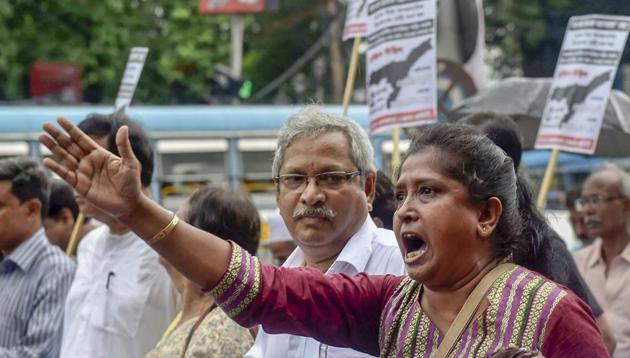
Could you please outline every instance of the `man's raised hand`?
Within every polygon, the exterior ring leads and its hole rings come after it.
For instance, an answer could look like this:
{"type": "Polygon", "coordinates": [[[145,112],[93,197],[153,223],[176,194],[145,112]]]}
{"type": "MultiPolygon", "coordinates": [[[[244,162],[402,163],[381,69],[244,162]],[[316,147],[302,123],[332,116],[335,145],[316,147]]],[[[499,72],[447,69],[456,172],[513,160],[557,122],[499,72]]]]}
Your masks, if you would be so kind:
{"type": "Polygon", "coordinates": [[[91,138],[65,118],[60,117],[57,121],[64,130],[63,132],[51,123],[47,123],[42,127],[46,133],[39,136],[39,141],[47,147],[53,154],[57,161],[48,158],[44,159],[44,165],[59,176],[74,188],[77,192],[94,205],[118,218],[128,215],[143,196],[140,179],[141,165],[133,153],[128,134],[128,127],[124,126],[120,128],[116,136],[116,143],[120,157],[113,154],[100,146],[91,138]]]}

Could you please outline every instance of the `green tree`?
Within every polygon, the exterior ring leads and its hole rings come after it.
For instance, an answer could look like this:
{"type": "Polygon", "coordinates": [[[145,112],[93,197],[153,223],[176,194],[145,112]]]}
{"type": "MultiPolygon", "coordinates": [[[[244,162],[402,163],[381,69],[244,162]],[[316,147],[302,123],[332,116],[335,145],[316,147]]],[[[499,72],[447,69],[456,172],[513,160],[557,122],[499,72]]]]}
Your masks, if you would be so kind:
{"type": "MultiPolygon", "coordinates": [[[[595,13],[616,15],[623,14],[630,14],[630,2],[626,0],[484,0],[487,42],[490,48],[499,49],[500,54],[491,65],[502,76],[508,76],[518,74],[524,74],[528,76],[552,76],[568,20],[572,16],[595,13]]],[[[630,56],[630,47],[626,46],[625,60],[630,56]]]]}
{"type": "Polygon", "coordinates": [[[134,46],[146,46],[150,48],[149,56],[135,96],[135,102],[163,103],[182,98],[194,101],[201,100],[209,95],[208,90],[215,64],[229,62],[229,20],[227,16],[200,16],[195,1],[183,0],[105,0],[97,2],[84,0],[24,1],[0,2],[0,40],[3,44],[3,49],[0,53],[0,83],[4,97],[9,100],[20,100],[28,97],[26,81],[32,63],[36,61],[57,61],[74,63],[81,66],[83,85],[90,93],[102,94],[101,101],[111,103],[116,94],[130,48],[134,46]]]}
{"type": "MultiPolygon", "coordinates": [[[[134,103],[160,104],[171,103],[207,103],[212,96],[214,70],[217,64],[230,65],[230,19],[228,15],[200,15],[195,0],[104,0],[100,1],[76,0],[16,0],[12,1],[0,1],[0,39],[2,46],[0,53],[0,100],[18,101],[28,99],[28,77],[31,66],[35,61],[66,62],[78,65],[82,71],[82,83],[87,99],[103,103],[113,103],[130,49],[134,46],[145,46],[151,48],[134,99],[134,103]]],[[[318,39],[330,16],[323,11],[324,1],[292,0],[282,2],[278,11],[246,16],[246,30],[243,67],[243,77],[251,80],[254,93],[281,74],[318,39]]],[[[285,93],[293,100],[298,100],[289,81],[282,85],[278,91],[285,93]]],[[[307,97],[315,91],[309,65],[302,70],[309,79],[307,97]]]]}

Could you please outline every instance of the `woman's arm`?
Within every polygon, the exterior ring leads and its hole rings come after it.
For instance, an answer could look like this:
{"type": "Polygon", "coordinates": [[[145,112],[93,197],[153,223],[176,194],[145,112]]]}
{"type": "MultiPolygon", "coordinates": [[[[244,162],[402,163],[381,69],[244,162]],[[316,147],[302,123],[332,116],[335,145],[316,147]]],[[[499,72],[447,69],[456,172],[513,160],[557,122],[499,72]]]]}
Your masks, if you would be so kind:
{"type": "Polygon", "coordinates": [[[379,355],[378,339],[380,318],[385,304],[404,277],[390,276],[369,276],[362,274],[351,277],[341,274],[327,276],[316,270],[307,268],[299,269],[279,268],[261,263],[237,245],[233,245],[233,251],[228,270],[218,285],[209,292],[215,299],[218,305],[233,319],[240,324],[249,327],[260,323],[267,333],[284,333],[312,337],[325,344],[350,348],[374,355],[379,355]]]}
{"type": "MultiPolygon", "coordinates": [[[[117,132],[116,141],[120,158],[100,146],[71,122],[61,117],[58,121],[64,131],[49,123],[43,125],[47,135],[42,135],[38,138],[56,157],[57,161],[48,158],[44,160],[44,165],[56,173],[88,201],[123,223],[144,240],[149,240],[166,227],[173,217],[171,213],[158,205],[142,193],[140,178],[141,165],[134,156],[128,136],[128,129],[125,125],[117,132]]],[[[184,275],[201,287],[213,287],[223,275],[227,268],[231,250],[229,243],[183,222],[179,222],[171,233],[152,247],[184,275]]]]}
{"type": "MultiPolygon", "coordinates": [[[[167,237],[151,246],[186,277],[208,291],[227,314],[242,325],[251,326],[261,323],[268,332],[297,334],[312,337],[326,344],[351,347],[357,350],[379,355],[378,332],[381,312],[385,303],[402,279],[391,276],[369,277],[365,275],[350,277],[343,275],[326,276],[311,269],[281,269],[261,264],[258,260],[239,247],[181,221],[167,237]]],[[[48,135],[40,135],[40,141],[50,149],[58,160],[45,159],[44,164],[67,182],[88,201],[122,222],[144,240],[150,240],[171,222],[172,214],[142,194],[140,179],[140,165],[133,153],[128,138],[128,128],[123,126],[117,134],[116,140],[120,158],[101,147],[67,120],[62,118],[58,121],[67,134],[50,124],[43,126],[48,135]]]]}

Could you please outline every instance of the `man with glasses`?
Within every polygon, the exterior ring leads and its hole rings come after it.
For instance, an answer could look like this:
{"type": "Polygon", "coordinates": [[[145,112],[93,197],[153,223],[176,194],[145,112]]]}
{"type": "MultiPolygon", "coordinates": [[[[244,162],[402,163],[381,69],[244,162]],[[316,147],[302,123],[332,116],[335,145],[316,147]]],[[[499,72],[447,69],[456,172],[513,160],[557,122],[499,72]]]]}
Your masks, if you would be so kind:
{"type": "Polygon", "coordinates": [[[576,203],[581,195],[582,189],[582,185],[577,185],[567,192],[565,204],[569,214],[570,223],[575,236],[579,241],[581,246],[577,247],[578,248],[584,247],[590,245],[594,241],[593,237],[589,235],[584,222],[584,213],[576,208],[576,203]]]}
{"type": "Polygon", "coordinates": [[[588,177],[583,187],[581,197],[575,201],[575,208],[584,214],[584,219],[589,235],[597,238],[592,245],[586,247],[575,253],[575,260],[581,273],[598,301],[604,308],[617,343],[613,357],[630,357],[630,194],[630,176],[618,167],[608,164],[604,169],[594,172],[588,177]]]}
{"type": "MultiPolygon", "coordinates": [[[[339,273],[354,275],[363,272],[374,274],[404,274],[404,263],[392,231],[377,228],[368,214],[371,208],[375,190],[376,172],[373,163],[373,149],[366,133],[359,125],[347,117],[331,115],[314,106],[309,106],[290,118],[280,131],[272,169],[272,174],[277,186],[277,201],[281,216],[298,247],[287,259],[283,267],[306,267],[330,274],[339,273]]],[[[364,357],[368,355],[350,349],[328,346],[309,338],[298,336],[268,334],[262,327],[254,345],[245,357],[364,357]]]]}

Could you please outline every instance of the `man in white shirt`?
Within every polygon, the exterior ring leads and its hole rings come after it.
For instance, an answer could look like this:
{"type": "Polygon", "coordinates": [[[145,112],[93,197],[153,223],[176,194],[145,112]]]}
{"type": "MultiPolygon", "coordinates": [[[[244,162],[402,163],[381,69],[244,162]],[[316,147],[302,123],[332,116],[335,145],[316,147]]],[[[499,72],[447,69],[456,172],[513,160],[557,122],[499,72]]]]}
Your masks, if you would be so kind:
{"type": "Polygon", "coordinates": [[[575,202],[576,208],[584,214],[584,220],[589,235],[597,238],[592,244],[581,249],[574,254],[577,266],[605,313],[616,342],[613,358],[625,358],[630,357],[630,197],[630,176],[617,166],[608,165],[603,169],[592,173],[585,182],[580,197],[575,202]]]}
{"type": "MultiPolygon", "coordinates": [[[[131,358],[142,357],[153,348],[177,312],[177,294],[166,272],[159,263],[157,254],[125,226],[110,216],[77,197],[79,205],[86,216],[92,217],[105,224],[87,234],[80,243],[77,254],[78,268],[66,302],[61,357],[76,358],[118,357],[131,358]]],[[[115,134],[121,126],[128,125],[131,143],[134,153],[142,165],[141,177],[144,190],[148,192],[153,169],[153,154],[149,140],[138,124],[120,115],[105,116],[93,114],[79,124],[80,128],[102,146],[116,154],[115,134]]]]}
{"type": "MultiPolygon", "coordinates": [[[[283,267],[312,267],[329,274],[340,273],[355,275],[359,273],[404,275],[405,271],[403,260],[392,231],[377,228],[368,214],[374,197],[376,174],[373,163],[373,149],[366,133],[359,125],[347,117],[331,115],[311,105],[290,118],[280,131],[272,171],[277,187],[277,201],[281,215],[298,247],[284,263],[283,267]]],[[[328,346],[312,339],[299,336],[267,334],[263,326],[246,357],[293,357],[297,358],[320,357],[367,357],[367,355],[350,349],[328,346]]]]}

